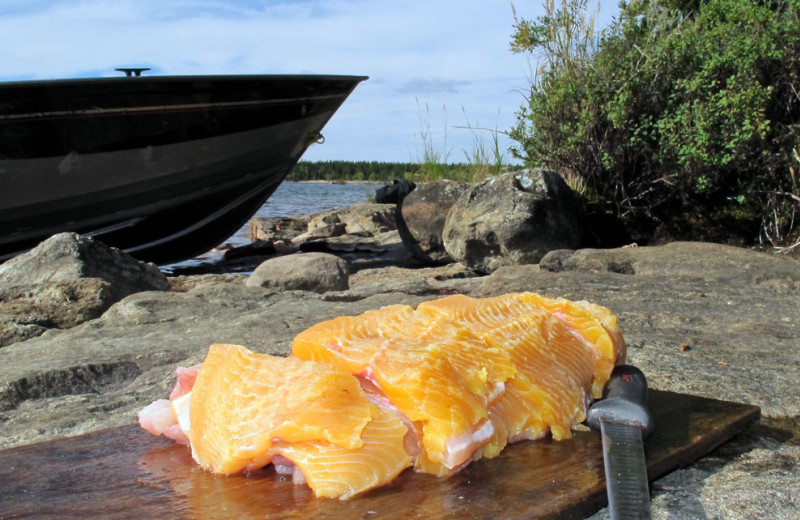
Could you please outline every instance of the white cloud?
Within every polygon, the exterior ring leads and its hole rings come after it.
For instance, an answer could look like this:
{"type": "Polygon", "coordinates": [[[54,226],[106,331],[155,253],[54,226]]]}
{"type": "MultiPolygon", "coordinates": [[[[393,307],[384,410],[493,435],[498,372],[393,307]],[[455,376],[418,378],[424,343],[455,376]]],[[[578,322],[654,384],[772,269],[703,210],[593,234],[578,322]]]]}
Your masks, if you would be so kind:
{"type": "Polygon", "coordinates": [[[399,92],[404,93],[411,93],[417,95],[421,93],[428,94],[435,92],[456,93],[464,86],[470,84],[470,81],[453,79],[447,80],[436,78],[422,79],[424,78],[415,78],[400,87],[399,92]]]}
{"type": "MultiPolygon", "coordinates": [[[[524,57],[511,54],[508,46],[513,20],[509,3],[483,0],[63,0],[0,0],[0,80],[113,75],[115,66],[148,66],[157,74],[173,75],[188,74],[304,73],[369,75],[372,79],[360,85],[326,127],[327,144],[309,150],[306,158],[329,159],[370,159],[408,161],[413,155],[420,123],[417,99],[432,106],[445,106],[448,112],[446,120],[433,113],[433,126],[463,125],[462,104],[470,120],[492,128],[507,129],[514,121],[513,115],[523,98],[513,91],[525,88],[528,72],[524,57]]],[[[469,147],[471,137],[453,129],[450,133],[454,159],[461,159],[460,147],[469,147]]],[[[537,13],[519,13],[532,18],[537,13]]]]}

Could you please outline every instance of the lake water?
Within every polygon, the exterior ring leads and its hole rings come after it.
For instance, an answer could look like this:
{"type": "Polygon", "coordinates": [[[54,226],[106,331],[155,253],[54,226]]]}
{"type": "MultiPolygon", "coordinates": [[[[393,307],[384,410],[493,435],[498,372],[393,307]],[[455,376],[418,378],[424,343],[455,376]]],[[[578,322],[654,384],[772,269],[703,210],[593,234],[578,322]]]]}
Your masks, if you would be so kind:
{"type": "MultiPolygon", "coordinates": [[[[256,212],[255,217],[286,217],[313,214],[328,210],[347,207],[358,203],[367,202],[383,184],[377,183],[353,183],[337,184],[325,182],[285,182],[281,183],[269,200],[256,212]]],[[[171,273],[218,260],[221,255],[215,252],[211,252],[198,258],[161,267],[164,272],[171,273]]],[[[225,242],[233,246],[242,246],[250,243],[249,228],[249,222],[225,242]]]]}
{"type": "Polygon", "coordinates": [[[368,201],[382,185],[377,183],[352,183],[339,184],[319,182],[287,182],[282,183],[275,192],[255,215],[259,217],[280,217],[312,214],[327,210],[341,208],[368,201]]]}

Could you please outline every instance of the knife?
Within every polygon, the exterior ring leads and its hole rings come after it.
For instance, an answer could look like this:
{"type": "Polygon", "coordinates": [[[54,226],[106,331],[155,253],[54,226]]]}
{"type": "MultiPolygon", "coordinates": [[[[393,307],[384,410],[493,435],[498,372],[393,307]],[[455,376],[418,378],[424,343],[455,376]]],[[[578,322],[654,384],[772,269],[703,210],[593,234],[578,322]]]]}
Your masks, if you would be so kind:
{"type": "Polygon", "coordinates": [[[620,365],[614,369],[604,389],[604,397],[591,405],[587,414],[587,422],[590,427],[601,432],[609,509],[612,520],[651,519],[649,488],[643,440],[653,430],[653,421],[647,403],[647,384],[645,376],[638,368],[628,365],[620,365]]]}

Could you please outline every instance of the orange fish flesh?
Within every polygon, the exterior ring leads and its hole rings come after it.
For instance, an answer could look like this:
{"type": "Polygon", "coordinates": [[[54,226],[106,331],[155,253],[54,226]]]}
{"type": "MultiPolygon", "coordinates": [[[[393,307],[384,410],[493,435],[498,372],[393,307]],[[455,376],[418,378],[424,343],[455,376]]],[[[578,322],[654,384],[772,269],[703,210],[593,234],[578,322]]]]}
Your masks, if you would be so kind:
{"type": "Polygon", "coordinates": [[[390,480],[411,464],[411,457],[405,450],[404,439],[408,430],[400,418],[372,403],[351,374],[335,366],[255,353],[237,345],[213,345],[202,365],[191,393],[189,437],[193,456],[200,465],[217,473],[229,474],[248,469],[256,469],[270,463],[276,455],[282,455],[298,467],[317,496],[345,498],[390,480]],[[380,452],[381,464],[374,464],[375,452],[380,452]]]}
{"type": "Polygon", "coordinates": [[[347,498],[388,482],[410,465],[418,471],[445,477],[480,457],[496,457],[509,442],[551,435],[556,440],[571,438],[573,426],[583,421],[590,400],[599,396],[614,366],[625,361],[625,346],[614,315],[603,306],[528,293],[514,293],[491,298],[478,299],[457,295],[422,303],[415,309],[406,305],[393,305],[354,316],[344,316],[322,322],[297,335],[289,358],[257,354],[237,345],[213,345],[202,365],[177,371],[178,381],[169,401],[160,400],[139,412],[141,426],[155,434],[164,434],[191,445],[192,455],[202,467],[223,474],[253,470],[272,463],[278,472],[292,474],[295,483],[307,483],[317,496],[347,498]]]}
{"type": "Polygon", "coordinates": [[[543,297],[532,293],[514,293],[492,298],[478,299],[457,295],[419,304],[416,310],[404,305],[393,305],[352,317],[339,317],[316,325],[297,335],[291,352],[296,358],[334,364],[369,382],[407,418],[419,440],[415,470],[440,475],[450,474],[478,456],[496,456],[508,441],[541,437],[549,431],[556,440],[571,437],[571,427],[583,420],[592,395],[603,386],[615,364],[624,360],[625,347],[612,314],[603,307],[543,297]]]}

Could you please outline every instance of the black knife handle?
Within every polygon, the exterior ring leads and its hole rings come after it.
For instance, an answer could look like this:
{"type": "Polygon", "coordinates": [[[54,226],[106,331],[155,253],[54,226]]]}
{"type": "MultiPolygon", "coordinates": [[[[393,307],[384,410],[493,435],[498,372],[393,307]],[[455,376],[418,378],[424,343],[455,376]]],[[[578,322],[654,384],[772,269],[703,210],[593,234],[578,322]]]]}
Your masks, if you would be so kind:
{"type": "Polygon", "coordinates": [[[636,425],[643,429],[643,438],[650,434],[654,426],[647,399],[647,384],[645,376],[638,368],[628,365],[618,365],[613,371],[604,389],[603,399],[597,401],[590,406],[587,416],[587,422],[590,427],[596,430],[600,430],[600,422],[604,421],[636,425]]]}

